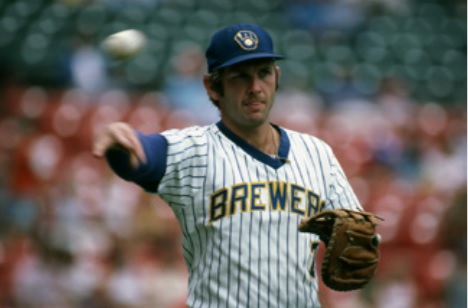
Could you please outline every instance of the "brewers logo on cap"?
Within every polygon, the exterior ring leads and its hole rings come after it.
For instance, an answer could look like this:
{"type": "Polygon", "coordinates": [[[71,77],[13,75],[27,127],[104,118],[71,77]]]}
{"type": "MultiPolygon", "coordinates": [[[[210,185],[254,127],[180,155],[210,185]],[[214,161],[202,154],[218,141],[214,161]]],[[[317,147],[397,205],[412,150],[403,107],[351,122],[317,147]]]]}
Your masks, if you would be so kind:
{"type": "Polygon", "coordinates": [[[246,30],[242,30],[242,31],[237,32],[235,36],[234,35],[234,40],[238,43],[241,48],[245,50],[254,50],[257,48],[258,44],[258,40],[257,36],[254,32],[246,30]]]}
{"type": "Polygon", "coordinates": [[[276,59],[281,59],[285,56],[274,53],[272,39],[268,32],[259,26],[252,24],[235,24],[223,28],[214,33],[211,39],[208,47],[206,51],[206,56],[208,67],[208,72],[211,73],[217,70],[242,62],[253,59],[269,58],[276,59]]]}

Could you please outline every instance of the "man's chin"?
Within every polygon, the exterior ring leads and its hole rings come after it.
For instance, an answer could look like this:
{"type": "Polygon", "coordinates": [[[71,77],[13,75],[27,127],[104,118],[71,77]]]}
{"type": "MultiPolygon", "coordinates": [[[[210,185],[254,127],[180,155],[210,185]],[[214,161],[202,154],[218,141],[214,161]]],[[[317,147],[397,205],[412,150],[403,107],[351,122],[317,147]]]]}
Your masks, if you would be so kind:
{"type": "Polygon", "coordinates": [[[253,113],[255,114],[250,114],[247,121],[251,127],[257,127],[265,123],[267,119],[267,118],[264,113],[253,113]]]}

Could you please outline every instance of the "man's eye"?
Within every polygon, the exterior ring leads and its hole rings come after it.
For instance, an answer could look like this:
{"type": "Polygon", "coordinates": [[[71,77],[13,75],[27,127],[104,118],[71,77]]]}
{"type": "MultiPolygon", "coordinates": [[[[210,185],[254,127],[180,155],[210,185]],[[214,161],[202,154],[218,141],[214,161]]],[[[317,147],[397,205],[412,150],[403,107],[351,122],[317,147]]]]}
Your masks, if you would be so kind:
{"type": "Polygon", "coordinates": [[[246,76],[246,74],[238,73],[240,74],[235,74],[231,76],[231,79],[235,80],[238,79],[244,79],[246,76]]]}
{"type": "Polygon", "coordinates": [[[261,77],[265,77],[271,74],[271,70],[269,69],[264,69],[266,70],[261,70],[259,74],[261,77]]]}

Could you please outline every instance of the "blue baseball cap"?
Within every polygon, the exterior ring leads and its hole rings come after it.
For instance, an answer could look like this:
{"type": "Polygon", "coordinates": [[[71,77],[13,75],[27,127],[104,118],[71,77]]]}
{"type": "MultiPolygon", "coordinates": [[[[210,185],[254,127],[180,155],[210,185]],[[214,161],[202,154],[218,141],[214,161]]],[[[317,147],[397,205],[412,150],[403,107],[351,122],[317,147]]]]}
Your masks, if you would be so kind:
{"type": "Polygon", "coordinates": [[[270,35],[262,28],[256,25],[242,23],[244,24],[236,24],[225,27],[216,32],[212,37],[206,52],[206,56],[209,73],[219,69],[252,59],[267,58],[281,59],[285,56],[274,53],[273,48],[273,43],[270,35]]]}

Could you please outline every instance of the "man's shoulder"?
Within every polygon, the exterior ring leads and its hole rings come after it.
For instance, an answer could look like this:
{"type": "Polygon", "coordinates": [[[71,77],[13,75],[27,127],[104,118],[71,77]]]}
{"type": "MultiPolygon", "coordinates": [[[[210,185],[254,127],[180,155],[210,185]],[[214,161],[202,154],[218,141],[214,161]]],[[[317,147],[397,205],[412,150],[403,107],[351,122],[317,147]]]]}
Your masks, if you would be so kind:
{"type": "Polygon", "coordinates": [[[190,126],[182,128],[171,128],[166,130],[160,133],[166,137],[199,137],[203,136],[207,134],[214,129],[214,125],[204,125],[206,126],[192,125],[194,126],[190,126]]]}

